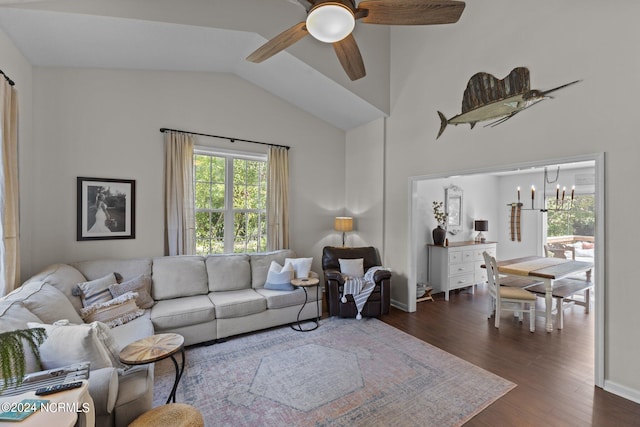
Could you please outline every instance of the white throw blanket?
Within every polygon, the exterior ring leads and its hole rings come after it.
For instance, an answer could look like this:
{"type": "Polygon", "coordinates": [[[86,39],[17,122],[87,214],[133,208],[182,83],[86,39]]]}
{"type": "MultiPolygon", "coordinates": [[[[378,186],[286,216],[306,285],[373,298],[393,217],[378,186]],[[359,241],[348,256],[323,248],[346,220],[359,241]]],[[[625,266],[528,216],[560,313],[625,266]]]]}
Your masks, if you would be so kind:
{"type": "Polygon", "coordinates": [[[345,277],[345,282],[343,288],[343,295],[340,302],[345,303],[347,302],[346,295],[352,295],[356,304],[357,312],[356,319],[362,319],[361,311],[375,287],[375,283],[373,277],[376,271],[381,270],[387,270],[380,266],[375,266],[370,268],[369,268],[363,277],[345,277]]]}

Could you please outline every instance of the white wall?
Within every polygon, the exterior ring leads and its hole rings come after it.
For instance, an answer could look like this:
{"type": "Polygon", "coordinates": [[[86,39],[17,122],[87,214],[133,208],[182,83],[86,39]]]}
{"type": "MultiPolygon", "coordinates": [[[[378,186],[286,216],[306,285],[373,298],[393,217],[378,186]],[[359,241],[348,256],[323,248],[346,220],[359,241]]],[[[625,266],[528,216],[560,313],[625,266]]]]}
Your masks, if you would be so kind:
{"type": "MultiPolygon", "coordinates": [[[[111,257],[137,257],[161,255],[163,251],[162,177],[163,173],[163,136],[158,129],[166,127],[267,142],[290,146],[290,210],[291,246],[300,256],[314,256],[314,270],[319,271],[321,250],[336,208],[344,202],[344,132],[288,104],[259,88],[229,74],[186,73],[110,70],[36,68],[34,72],[34,126],[35,150],[27,170],[22,170],[21,179],[31,184],[33,191],[26,191],[22,199],[32,200],[34,245],[31,251],[31,273],[50,263],[111,257]],[[77,176],[136,179],[136,238],[131,240],[93,241],[76,241],[76,180],[77,176]]],[[[199,138],[198,143],[241,149],[264,151],[264,146],[216,141],[209,138],[199,138]]]]}
{"type": "Polygon", "coordinates": [[[427,264],[427,244],[433,244],[432,230],[438,226],[433,214],[433,202],[445,201],[445,188],[455,184],[463,190],[462,231],[454,235],[447,233],[448,242],[473,241],[477,233],[473,228],[475,219],[485,219],[489,221],[489,231],[483,233],[488,241],[496,241],[499,234],[498,207],[498,178],[494,176],[484,175],[476,176],[462,176],[453,178],[425,179],[417,182],[413,213],[415,237],[414,235],[416,258],[416,283],[427,282],[428,269],[427,264]]]}
{"type": "Polygon", "coordinates": [[[406,281],[410,248],[407,223],[409,202],[409,177],[433,174],[446,174],[512,164],[606,152],[605,188],[606,192],[605,287],[606,296],[605,355],[605,382],[611,387],[640,401],[640,370],[631,369],[640,355],[640,330],[634,327],[640,290],[636,284],[636,243],[640,238],[640,230],[626,225],[634,223],[640,200],[629,196],[629,185],[640,180],[640,171],[637,167],[640,150],[637,140],[637,98],[640,94],[640,56],[636,54],[640,31],[635,21],[640,14],[640,3],[620,0],[614,2],[541,0],[537,2],[516,2],[505,0],[479,0],[468,2],[460,23],[452,26],[421,28],[393,27],[392,32],[391,116],[387,121],[386,141],[385,250],[388,265],[394,270],[394,292],[408,297],[409,287],[406,281]],[[526,66],[531,70],[531,88],[545,89],[577,79],[584,79],[581,83],[555,93],[555,99],[545,101],[495,128],[460,126],[447,128],[440,140],[435,138],[441,124],[435,111],[440,110],[448,117],[460,113],[462,96],[468,80],[475,72],[486,71],[502,79],[516,66],[526,66]]]}
{"type": "Polygon", "coordinates": [[[347,132],[345,157],[347,166],[346,171],[345,214],[353,216],[354,220],[354,231],[348,234],[347,246],[373,246],[377,248],[384,264],[383,224],[384,182],[384,119],[380,119],[347,132]]]}

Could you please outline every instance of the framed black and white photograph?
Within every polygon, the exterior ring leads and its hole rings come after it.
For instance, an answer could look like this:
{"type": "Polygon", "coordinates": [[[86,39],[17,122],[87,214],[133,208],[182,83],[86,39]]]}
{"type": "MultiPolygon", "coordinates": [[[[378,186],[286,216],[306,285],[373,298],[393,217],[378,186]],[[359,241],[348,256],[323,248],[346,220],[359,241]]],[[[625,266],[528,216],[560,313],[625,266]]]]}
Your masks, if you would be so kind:
{"type": "Polygon", "coordinates": [[[135,180],[130,180],[99,178],[77,177],[77,241],[90,240],[129,239],[135,238],[135,180]]]}

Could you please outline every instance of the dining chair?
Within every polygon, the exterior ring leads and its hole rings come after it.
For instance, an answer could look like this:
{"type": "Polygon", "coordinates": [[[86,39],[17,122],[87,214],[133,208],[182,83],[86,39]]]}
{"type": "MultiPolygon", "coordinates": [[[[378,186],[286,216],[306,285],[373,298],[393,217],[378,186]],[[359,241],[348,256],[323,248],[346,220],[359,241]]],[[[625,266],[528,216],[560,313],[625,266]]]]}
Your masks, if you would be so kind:
{"type": "Polygon", "coordinates": [[[535,332],[535,310],[536,294],[530,292],[524,289],[517,287],[500,286],[500,277],[497,264],[496,259],[485,251],[483,254],[487,271],[488,287],[491,298],[490,297],[489,318],[495,313],[495,327],[499,329],[500,317],[502,311],[508,311],[516,313],[522,323],[522,313],[528,310],[530,323],[529,328],[530,332],[535,332]]]}

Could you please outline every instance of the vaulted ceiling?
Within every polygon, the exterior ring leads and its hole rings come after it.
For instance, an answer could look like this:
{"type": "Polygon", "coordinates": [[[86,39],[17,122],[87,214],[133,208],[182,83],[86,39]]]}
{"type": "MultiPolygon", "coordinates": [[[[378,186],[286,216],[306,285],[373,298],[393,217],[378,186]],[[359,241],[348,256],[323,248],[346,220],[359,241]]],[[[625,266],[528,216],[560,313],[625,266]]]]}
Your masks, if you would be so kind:
{"type": "Polygon", "coordinates": [[[309,37],[260,64],[245,61],[246,56],[276,34],[305,19],[306,11],[296,0],[58,0],[31,1],[0,0],[0,29],[5,32],[32,65],[40,67],[76,67],[233,73],[343,130],[351,129],[386,115],[389,110],[389,27],[376,25],[360,26],[354,31],[368,71],[365,78],[352,82],[346,77],[331,47],[309,37]]]}

